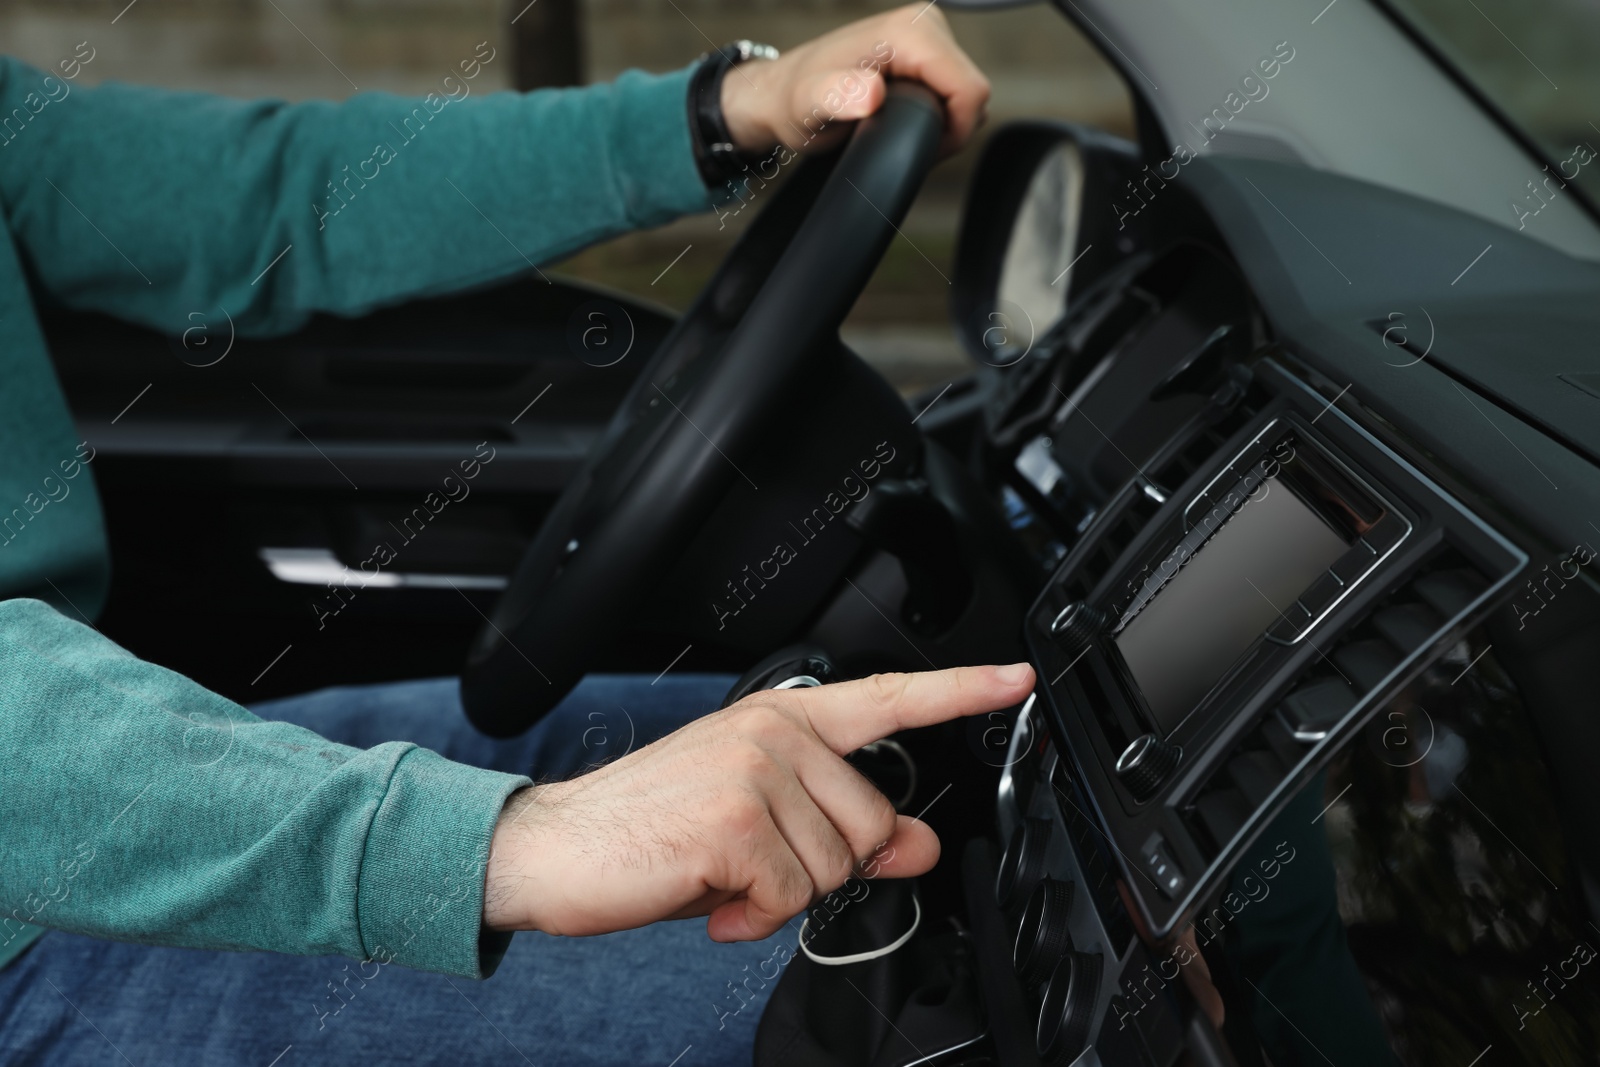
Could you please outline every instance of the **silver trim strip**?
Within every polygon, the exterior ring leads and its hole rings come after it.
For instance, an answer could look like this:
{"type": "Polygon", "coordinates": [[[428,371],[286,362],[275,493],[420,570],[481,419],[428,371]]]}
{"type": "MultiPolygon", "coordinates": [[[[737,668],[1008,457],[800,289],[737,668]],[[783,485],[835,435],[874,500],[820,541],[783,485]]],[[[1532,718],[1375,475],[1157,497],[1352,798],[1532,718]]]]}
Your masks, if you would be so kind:
{"type": "Polygon", "coordinates": [[[276,579],[287,584],[325,586],[349,586],[354,584],[359,588],[442,588],[492,590],[504,590],[508,584],[506,576],[434,574],[390,571],[354,571],[327,548],[306,549],[302,548],[263,547],[258,552],[258,556],[276,579]]]}

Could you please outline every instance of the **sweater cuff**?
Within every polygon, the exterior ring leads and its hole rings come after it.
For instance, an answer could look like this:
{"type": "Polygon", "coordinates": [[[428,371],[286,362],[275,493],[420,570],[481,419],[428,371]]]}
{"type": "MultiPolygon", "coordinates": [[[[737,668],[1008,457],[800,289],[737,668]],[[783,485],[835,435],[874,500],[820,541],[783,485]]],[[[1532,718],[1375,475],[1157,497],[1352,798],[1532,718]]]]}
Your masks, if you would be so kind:
{"type": "Polygon", "coordinates": [[[357,932],[366,959],[465,977],[486,978],[494,972],[509,945],[511,934],[490,932],[482,926],[484,887],[491,837],[507,798],[517,789],[533,783],[526,777],[484,770],[453,762],[427,749],[415,748],[399,761],[369,829],[360,869],[356,906],[357,932]]]}
{"type": "Polygon", "coordinates": [[[640,228],[650,228],[686,214],[705,211],[711,206],[711,196],[696,166],[688,116],[688,87],[694,65],[661,76],[628,70],[613,82],[617,100],[608,141],[614,176],[631,224],[640,228]]]}

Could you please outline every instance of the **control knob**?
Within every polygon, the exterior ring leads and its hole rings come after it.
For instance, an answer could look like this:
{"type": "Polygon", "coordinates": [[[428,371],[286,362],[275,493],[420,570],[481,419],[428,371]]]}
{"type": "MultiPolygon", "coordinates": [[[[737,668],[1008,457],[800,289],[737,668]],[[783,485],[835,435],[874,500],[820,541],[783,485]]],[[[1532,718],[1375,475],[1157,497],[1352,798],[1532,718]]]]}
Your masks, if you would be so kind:
{"type": "Polygon", "coordinates": [[[1066,655],[1074,658],[1087,649],[1095,638],[1107,628],[1108,618],[1104,612],[1080,600],[1069,604],[1059,612],[1051,622],[1050,631],[1066,655]]]}
{"type": "Polygon", "coordinates": [[[1000,863],[996,879],[995,892],[997,903],[1004,909],[1010,909],[1027,896],[1044,876],[1046,855],[1051,827],[1050,820],[1030,816],[1020,822],[1013,830],[1000,863]]]}
{"type": "Polygon", "coordinates": [[[1027,987],[1037,986],[1049,977],[1057,961],[1073,948],[1070,930],[1070,912],[1074,894],[1074,883],[1045,876],[1030,894],[1019,926],[1014,949],[1014,962],[1019,975],[1027,987]]]}
{"type": "Polygon", "coordinates": [[[1072,951],[1063,956],[1055,965],[1045,990],[1036,1037],[1038,1057],[1046,1067],[1063,1067],[1074,1062],[1082,1053],[1088,1041],[1102,976],[1102,957],[1098,954],[1072,951]]]}
{"type": "Polygon", "coordinates": [[[1182,753],[1181,748],[1162,740],[1152,733],[1147,733],[1132,741],[1119,757],[1115,766],[1116,774],[1136,800],[1142,801],[1153,795],[1179,763],[1182,753]]]}

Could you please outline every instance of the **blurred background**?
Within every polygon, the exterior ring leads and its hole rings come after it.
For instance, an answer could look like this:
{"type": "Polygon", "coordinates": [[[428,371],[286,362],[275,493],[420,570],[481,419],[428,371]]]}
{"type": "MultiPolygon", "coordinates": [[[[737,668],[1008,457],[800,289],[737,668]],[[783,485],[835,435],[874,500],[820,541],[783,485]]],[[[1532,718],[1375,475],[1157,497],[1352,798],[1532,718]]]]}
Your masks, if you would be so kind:
{"type": "MultiPolygon", "coordinates": [[[[114,79],[249,97],[342,98],[359,89],[427,93],[483,40],[497,55],[482,76],[493,88],[522,89],[603,81],[630,67],[661,71],[683,66],[711,47],[745,36],[786,48],[853,19],[896,5],[883,0],[313,0],[0,0],[0,49],[49,68],[86,41],[95,51],[78,84],[114,79]]],[[[1589,0],[1394,0],[1395,5],[1559,161],[1581,140],[1600,147],[1600,63],[1600,6],[1589,0]]],[[[965,179],[978,153],[975,145],[939,167],[846,326],[846,340],[906,392],[967,368],[946,322],[947,280],[965,179]]],[[[982,13],[947,11],[954,33],[994,83],[990,128],[1025,115],[1065,119],[1132,136],[1132,102],[1120,77],[1068,20],[1046,3],[982,13]]],[[[555,269],[677,309],[684,308],[761,204],[723,223],[711,214],[588,249],[555,269]]],[[[1600,194],[1600,167],[1590,166],[1577,181],[1600,194]]]]}
{"type": "MultiPolygon", "coordinates": [[[[216,92],[242,97],[343,98],[359,89],[426,94],[483,40],[498,50],[477,86],[504,89],[603,82],[630,66],[663,72],[687,64],[714,45],[745,37],[787,48],[853,19],[898,5],[872,0],[226,0],[21,0],[0,0],[0,49],[48,69],[86,40],[95,52],[76,84],[114,80],[216,92]]],[[[946,322],[947,283],[965,177],[978,153],[971,147],[938,168],[846,327],[846,340],[901,388],[908,391],[968,369],[946,322]]],[[[1038,4],[989,13],[949,13],[954,33],[995,85],[989,129],[1020,115],[1057,117],[1132,135],[1132,106],[1121,79],[1090,44],[1052,7],[1038,4]]],[[[555,269],[679,310],[684,309],[759,207],[761,202],[721,224],[715,215],[697,217],[587,249],[555,269]]]]}

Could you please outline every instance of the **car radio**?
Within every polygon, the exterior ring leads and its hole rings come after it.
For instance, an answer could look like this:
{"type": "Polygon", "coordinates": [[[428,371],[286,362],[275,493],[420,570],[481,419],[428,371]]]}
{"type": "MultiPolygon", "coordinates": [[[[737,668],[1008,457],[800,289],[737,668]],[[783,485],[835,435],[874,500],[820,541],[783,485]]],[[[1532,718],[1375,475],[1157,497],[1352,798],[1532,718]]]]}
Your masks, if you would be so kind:
{"type": "Polygon", "coordinates": [[[1479,622],[1526,564],[1527,556],[1334,405],[1269,357],[1232,378],[1233,404],[1213,403],[1177,431],[1097,513],[1070,548],[1027,617],[1026,635],[1039,675],[1031,757],[1008,769],[1000,818],[1010,843],[1000,864],[997,895],[1017,926],[1017,961],[1042,1004],[1039,1047],[1075,1055],[1094,1034],[1088,1020],[1105,1018],[1119,981],[1143,951],[1131,935],[1135,923],[1157,940],[1173,934],[1223,888],[1234,864],[1342,745],[1457,636],[1479,622]],[[1210,453],[1194,460],[1200,440],[1210,453]]]}

